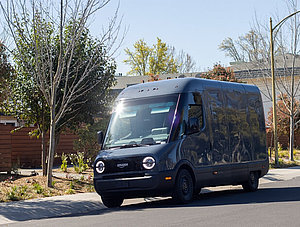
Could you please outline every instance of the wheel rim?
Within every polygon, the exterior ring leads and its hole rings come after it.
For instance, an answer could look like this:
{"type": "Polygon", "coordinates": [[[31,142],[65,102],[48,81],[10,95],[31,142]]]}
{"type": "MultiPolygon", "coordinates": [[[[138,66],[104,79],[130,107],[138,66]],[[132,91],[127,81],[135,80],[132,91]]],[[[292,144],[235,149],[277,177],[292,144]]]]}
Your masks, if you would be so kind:
{"type": "Polygon", "coordinates": [[[256,177],[254,173],[251,173],[250,176],[250,184],[255,187],[257,183],[256,177]]]}
{"type": "Polygon", "coordinates": [[[187,177],[183,177],[182,180],[182,191],[184,195],[190,194],[189,193],[189,189],[190,185],[189,181],[187,177]]]}

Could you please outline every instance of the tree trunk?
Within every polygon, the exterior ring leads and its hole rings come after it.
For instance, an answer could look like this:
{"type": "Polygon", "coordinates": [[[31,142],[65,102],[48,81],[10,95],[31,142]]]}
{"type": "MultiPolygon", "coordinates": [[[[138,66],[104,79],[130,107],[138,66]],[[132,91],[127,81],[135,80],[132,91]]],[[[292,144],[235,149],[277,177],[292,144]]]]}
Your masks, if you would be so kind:
{"type": "Polygon", "coordinates": [[[47,171],[46,156],[47,158],[46,150],[45,137],[45,133],[43,129],[41,133],[42,143],[42,161],[41,159],[42,163],[42,166],[43,176],[46,176],[47,175],[47,171]]]}
{"type": "Polygon", "coordinates": [[[45,136],[46,133],[45,128],[45,108],[44,101],[42,101],[42,127],[40,131],[41,131],[42,143],[42,168],[43,176],[46,176],[47,174],[47,161],[46,163],[47,155],[46,145],[45,136]]]}
{"type": "Polygon", "coordinates": [[[290,117],[290,134],[289,149],[289,159],[290,161],[294,161],[293,153],[294,143],[294,126],[295,128],[294,123],[295,125],[294,120],[294,114],[292,113],[290,117]]]}
{"type": "Polygon", "coordinates": [[[55,149],[55,129],[56,125],[55,120],[55,105],[54,105],[50,107],[51,119],[50,120],[50,131],[49,146],[48,159],[47,178],[47,186],[49,187],[53,187],[52,184],[52,173],[54,157],[55,149]]]}

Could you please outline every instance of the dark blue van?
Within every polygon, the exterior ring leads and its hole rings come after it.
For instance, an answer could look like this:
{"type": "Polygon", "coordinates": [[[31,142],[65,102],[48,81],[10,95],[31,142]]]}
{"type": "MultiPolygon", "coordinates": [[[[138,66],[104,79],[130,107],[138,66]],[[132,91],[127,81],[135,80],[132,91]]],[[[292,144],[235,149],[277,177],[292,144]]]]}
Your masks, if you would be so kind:
{"type": "Polygon", "coordinates": [[[178,203],[187,203],[205,186],[232,185],[241,184],[246,191],[253,191],[257,190],[260,178],[268,172],[269,165],[266,144],[266,137],[264,115],[262,101],[259,90],[256,86],[243,84],[193,78],[185,78],[153,82],[135,85],[124,89],[116,99],[112,115],[105,137],[99,131],[98,138],[102,148],[94,163],[94,185],[104,204],[108,207],[116,207],[121,205],[124,199],[129,198],[157,196],[172,196],[178,203]]]}

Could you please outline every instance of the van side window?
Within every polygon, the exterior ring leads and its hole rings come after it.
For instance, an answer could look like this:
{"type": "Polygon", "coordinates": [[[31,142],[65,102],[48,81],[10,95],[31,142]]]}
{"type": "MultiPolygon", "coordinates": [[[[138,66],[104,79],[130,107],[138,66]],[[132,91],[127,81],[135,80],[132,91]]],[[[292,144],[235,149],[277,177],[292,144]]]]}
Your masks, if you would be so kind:
{"type": "Polygon", "coordinates": [[[200,129],[203,128],[203,110],[202,99],[200,94],[195,92],[196,93],[192,93],[192,99],[190,99],[188,111],[188,117],[189,119],[193,118],[197,118],[199,119],[199,123],[200,129]]]}

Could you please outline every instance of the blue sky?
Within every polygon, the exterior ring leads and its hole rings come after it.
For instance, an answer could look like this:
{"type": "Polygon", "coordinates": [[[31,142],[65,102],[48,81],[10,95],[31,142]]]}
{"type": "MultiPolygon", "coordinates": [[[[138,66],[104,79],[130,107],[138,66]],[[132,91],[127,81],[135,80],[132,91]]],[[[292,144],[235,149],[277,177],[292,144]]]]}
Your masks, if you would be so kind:
{"type": "Polygon", "coordinates": [[[133,49],[133,45],[138,39],[143,39],[150,45],[155,44],[157,36],[168,44],[175,47],[177,51],[182,50],[191,55],[196,62],[198,69],[202,71],[212,68],[215,63],[220,63],[225,66],[228,66],[231,59],[225,56],[225,53],[220,51],[218,47],[225,38],[229,37],[236,39],[250,30],[255,18],[264,24],[268,24],[271,15],[275,25],[276,21],[276,15],[281,19],[289,14],[286,2],[290,0],[208,0],[210,1],[199,0],[111,0],[109,4],[99,11],[96,14],[90,22],[90,27],[91,31],[94,36],[100,36],[103,25],[105,27],[120,3],[119,14],[119,18],[123,17],[122,22],[123,28],[127,26],[128,30],[122,45],[114,56],[117,63],[117,73],[122,73],[124,76],[131,68],[122,62],[127,58],[124,49],[126,48],[133,49]]]}
{"type": "Polygon", "coordinates": [[[274,25],[277,21],[274,16],[277,16],[281,19],[289,14],[286,2],[290,0],[210,0],[208,1],[200,0],[111,0],[109,4],[99,11],[96,14],[90,22],[90,27],[91,31],[94,36],[100,36],[103,25],[105,27],[120,3],[119,14],[119,18],[123,17],[121,26],[129,28],[122,45],[114,56],[117,63],[117,73],[123,73],[124,76],[131,68],[122,62],[127,58],[124,51],[125,48],[133,49],[133,45],[138,39],[143,39],[150,45],[155,44],[157,36],[168,44],[175,47],[177,51],[182,50],[191,55],[196,62],[198,69],[202,71],[212,68],[215,63],[220,63],[225,66],[228,66],[231,59],[217,48],[225,38],[230,37],[235,40],[240,36],[246,34],[250,29],[256,17],[261,23],[268,24],[270,16],[273,16],[274,25]]]}
{"type": "MultiPolygon", "coordinates": [[[[116,59],[118,67],[116,71],[125,74],[129,71],[129,67],[122,62],[126,57],[124,50],[128,46],[131,50],[134,43],[140,39],[144,39],[148,44],[152,44],[156,42],[156,37],[160,38],[165,42],[175,47],[178,51],[183,50],[192,56],[201,70],[205,70],[212,67],[215,63],[219,62],[226,67],[231,60],[222,52],[218,49],[219,44],[227,37],[235,39],[239,36],[247,33],[250,29],[256,16],[258,20],[264,23],[269,23],[269,17],[277,15],[281,18],[288,14],[285,0],[208,0],[210,1],[199,0],[120,0],[119,16],[123,18],[123,26],[129,27],[128,31],[123,44],[116,55],[116,59]]],[[[91,27],[93,34],[97,35],[101,26],[106,24],[108,19],[112,15],[117,7],[119,1],[112,0],[105,8],[98,12],[91,27]]]]}
{"type": "MultiPolygon", "coordinates": [[[[277,15],[282,18],[288,14],[286,2],[282,0],[225,0],[227,1],[217,0],[204,1],[198,0],[187,0],[183,1],[175,0],[120,0],[119,16],[123,16],[123,25],[129,27],[128,31],[122,46],[116,55],[116,59],[118,67],[117,72],[121,72],[125,74],[129,71],[129,67],[122,62],[126,57],[124,50],[127,46],[132,49],[133,43],[139,39],[143,39],[149,44],[155,43],[157,37],[161,38],[164,42],[174,46],[178,51],[183,50],[192,56],[201,70],[205,70],[212,67],[215,63],[219,62],[223,65],[228,66],[231,59],[218,49],[219,44],[226,38],[230,37],[234,39],[248,32],[251,27],[256,16],[262,23],[269,23],[270,16],[274,17],[277,15]]],[[[112,0],[110,4],[100,12],[102,15],[98,15],[95,22],[99,20],[105,21],[117,6],[118,1],[112,0]]]]}

